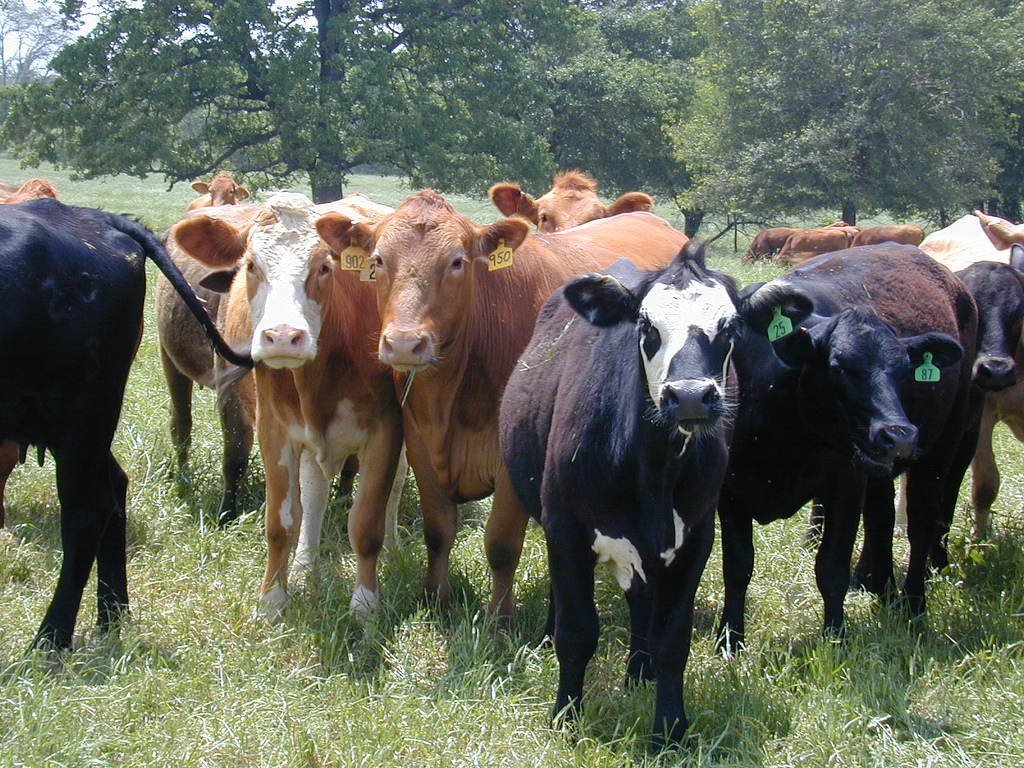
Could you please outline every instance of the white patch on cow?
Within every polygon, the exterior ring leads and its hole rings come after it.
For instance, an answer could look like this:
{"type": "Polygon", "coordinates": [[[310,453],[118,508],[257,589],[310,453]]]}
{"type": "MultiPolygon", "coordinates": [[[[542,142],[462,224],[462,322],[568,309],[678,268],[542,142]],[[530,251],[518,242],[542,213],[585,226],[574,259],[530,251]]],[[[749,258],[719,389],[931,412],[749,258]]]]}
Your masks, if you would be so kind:
{"type": "MultiPolygon", "coordinates": [[[[736,313],[735,307],[725,287],[718,283],[708,285],[694,281],[681,290],[662,283],[655,284],[641,302],[641,311],[658,331],[661,338],[661,344],[653,358],[649,359],[641,352],[648,380],[648,388],[652,401],[658,404],[662,387],[667,383],[668,370],[672,360],[687,342],[692,328],[700,329],[712,341],[720,330],[736,313]]],[[[716,387],[722,395],[724,382],[714,381],[716,387]]]]}
{"type": "Polygon", "coordinates": [[[301,194],[279,193],[268,199],[265,206],[273,212],[277,220],[269,224],[257,224],[251,229],[247,245],[248,255],[261,277],[249,303],[253,321],[252,355],[255,360],[273,367],[297,367],[315,358],[321,323],[321,307],[307,296],[305,287],[309,274],[312,252],[321,241],[314,225],[319,213],[310,200],[301,194]],[[267,346],[264,339],[264,331],[289,329],[305,334],[302,344],[284,354],[267,346]]]}
{"type": "Polygon", "coordinates": [[[259,611],[267,623],[272,625],[280,622],[283,618],[284,611],[288,601],[287,593],[284,587],[278,584],[259,597],[259,611]]]}
{"type": "Polygon", "coordinates": [[[343,398],[338,404],[333,417],[330,422],[324,440],[318,442],[322,447],[316,456],[323,474],[328,477],[332,477],[340,473],[348,456],[358,452],[369,440],[371,434],[361,424],[355,411],[353,400],[343,398]],[[330,452],[324,452],[329,448],[330,452]]]}
{"type": "Polygon", "coordinates": [[[377,609],[379,603],[379,599],[377,593],[367,587],[360,585],[355,589],[350,602],[350,609],[361,619],[366,617],[377,609]]]}
{"type": "Polygon", "coordinates": [[[607,565],[623,590],[628,590],[631,586],[634,574],[638,575],[643,582],[647,582],[639,552],[633,543],[626,538],[612,538],[595,529],[595,539],[592,545],[592,549],[598,556],[598,562],[607,565]]]}
{"type": "Polygon", "coordinates": [[[300,487],[296,475],[296,465],[293,446],[289,443],[285,443],[282,447],[278,465],[287,472],[287,490],[282,501],[278,514],[281,525],[286,528],[290,528],[296,523],[292,512],[296,499],[295,492],[300,487]]]}
{"type": "Polygon", "coordinates": [[[674,526],[674,543],[673,547],[663,552],[661,556],[667,566],[671,565],[674,560],[676,553],[683,545],[685,530],[684,522],[675,510],[673,510],[674,526]]]}

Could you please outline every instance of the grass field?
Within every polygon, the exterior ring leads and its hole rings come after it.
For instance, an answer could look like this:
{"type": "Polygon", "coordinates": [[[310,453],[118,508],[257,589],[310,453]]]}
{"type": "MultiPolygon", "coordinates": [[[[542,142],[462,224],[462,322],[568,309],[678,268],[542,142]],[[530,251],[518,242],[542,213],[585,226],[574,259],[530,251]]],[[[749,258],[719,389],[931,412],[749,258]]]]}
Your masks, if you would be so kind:
{"type": "MultiPolygon", "coordinates": [[[[164,385],[160,371],[150,305],[145,336],[131,376],[115,452],[129,476],[129,582],[133,614],[116,642],[94,637],[94,584],[87,589],[74,651],[60,667],[27,649],[51,596],[60,561],[59,518],[51,464],[19,467],[8,485],[8,527],[0,536],[0,766],[268,766],[516,766],[1024,766],[1024,454],[1003,427],[996,434],[1004,476],[991,543],[967,551],[967,505],[960,503],[951,542],[952,568],[929,583],[929,614],[921,635],[863,594],[847,598],[849,637],[841,646],[819,638],[821,602],[814,584],[812,555],[800,546],[804,516],[756,530],[757,564],[748,604],[748,646],[742,654],[726,661],[715,650],[714,627],[723,592],[717,547],[700,586],[696,631],[684,689],[694,737],[687,750],[650,754],[646,746],[654,690],[623,685],[626,609],[613,580],[602,573],[597,594],[604,626],[600,648],[589,669],[585,717],[575,728],[559,730],[548,725],[558,667],[552,649],[539,643],[547,601],[546,563],[540,530],[532,525],[518,578],[519,625],[512,637],[495,636],[485,612],[489,581],[481,543],[488,503],[466,505],[453,560],[456,605],[442,617],[423,609],[418,601],[425,556],[414,483],[403,501],[401,541],[382,571],[382,611],[365,627],[347,612],[355,563],[345,537],[346,500],[334,500],[326,518],[320,570],[295,590],[287,621],[270,628],[254,616],[265,551],[261,528],[262,478],[258,468],[250,474],[240,523],[221,531],[211,521],[219,496],[220,440],[211,392],[198,393],[191,486],[172,480],[164,385]]],[[[132,213],[159,231],[175,220],[193,195],[190,189],[122,178],[77,183],[50,168],[26,170],[0,156],[0,178],[19,182],[34,174],[54,179],[66,202],[132,213]]],[[[742,265],[729,246],[713,250],[712,263],[745,282],[777,275],[776,267],[742,265]]],[[[394,205],[410,192],[390,179],[357,177],[348,188],[394,205]]],[[[487,201],[453,198],[456,207],[482,222],[496,217],[487,201]]],[[[905,541],[900,539],[896,562],[906,563],[905,541]]]]}

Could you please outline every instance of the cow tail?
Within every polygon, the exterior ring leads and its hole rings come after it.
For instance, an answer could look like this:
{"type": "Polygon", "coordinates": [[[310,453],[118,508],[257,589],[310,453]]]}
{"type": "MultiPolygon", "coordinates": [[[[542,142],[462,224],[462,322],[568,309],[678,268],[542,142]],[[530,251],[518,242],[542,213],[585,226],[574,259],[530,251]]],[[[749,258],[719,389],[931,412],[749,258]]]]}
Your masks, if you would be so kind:
{"type": "Polygon", "coordinates": [[[173,261],[160,241],[150,231],[140,224],[124,217],[112,216],[112,226],[138,242],[143,248],[144,255],[153,261],[174,288],[190,311],[197,319],[217,353],[225,360],[233,365],[246,370],[253,368],[254,363],[248,351],[238,353],[226,342],[204,305],[173,261]]]}

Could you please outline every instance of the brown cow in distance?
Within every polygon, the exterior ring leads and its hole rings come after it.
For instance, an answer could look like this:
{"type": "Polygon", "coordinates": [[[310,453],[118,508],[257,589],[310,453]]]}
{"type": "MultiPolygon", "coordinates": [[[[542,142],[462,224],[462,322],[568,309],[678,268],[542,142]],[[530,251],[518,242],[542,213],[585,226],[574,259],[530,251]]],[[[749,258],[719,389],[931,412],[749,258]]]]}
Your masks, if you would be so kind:
{"type": "Polygon", "coordinates": [[[889,242],[918,246],[924,240],[924,232],[921,227],[914,225],[889,225],[861,229],[853,239],[851,246],[874,245],[889,242]]]}
{"type": "Polygon", "coordinates": [[[597,183],[592,177],[578,170],[569,170],[556,175],[551,189],[535,201],[516,184],[508,183],[494,184],[489,191],[489,196],[497,208],[506,216],[523,215],[538,227],[538,231],[547,233],[565,230],[595,220],[628,212],[649,211],[653,204],[652,198],[644,192],[627,192],[609,206],[603,204],[597,194],[597,183]]]}
{"type": "Polygon", "coordinates": [[[850,233],[844,228],[819,228],[815,229],[804,229],[793,232],[773,260],[793,264],[798,264],[820,254],[844,249],[849,247],[851,239],[850,233]]]}
{"type": "Polygon", "coordinates": [[[559,285],[577,274],[600,269],[625,256],[644,268],[667,265],[690,239],[653,214],[640,212],[618,215],[545,236],[531,236],[527,221],[517,216],[480,227],[455,210],[440,195],[428,190],[412,196],[376,225],[360,224],[338,215],[323,216],[316,226],[335,253],[354,247],[372,255],[382,324],[378,355],[395,370],[396,384],[406,398],[403,411],[408,459],[418,481],[428,553],[427,594],[443,604],[450,602],[448,562],[456,531],[458,504],[495,494],[484,540],[493,580],[491,607],[503,621],[514,615],[513,585],[528,518],[515,495],[498,444],[498,409],[504,387],[531,334],[541,305],[559,285]]]}
{"type": "Polygon", "coordinates": [[[19,185],[0,179],[0,201],[1,201],[8,196],[18,190],[19,185]]]}
{"type": "Polygon", "coordinates": [[[0,200],[0,203],[7,204],[14,204],[31,200],[46,198],[52,198],[56,199],[58,195],[57,191],[53,183],[48,180],[40,178],[33,178],[28,180],[12,193],[0,200]]]}
{"type": "Polygon", "coordinates": [[[780,251],[790,236],[800,230],[792,227],[775,227],[758,232],[753,239],[747,251],[742,258],[746,260],[754,260],[774,255],[780,251]]]}
{"type": "Polygon", "coordinates": [[[189,202],[188,211],[203,207],[235,204],[250,197],[248,189],[237,184],[233,178],[227,173],[218,173],[208,182],[199,181],[192,183],[191,188],[202,196],[189,202]]]}

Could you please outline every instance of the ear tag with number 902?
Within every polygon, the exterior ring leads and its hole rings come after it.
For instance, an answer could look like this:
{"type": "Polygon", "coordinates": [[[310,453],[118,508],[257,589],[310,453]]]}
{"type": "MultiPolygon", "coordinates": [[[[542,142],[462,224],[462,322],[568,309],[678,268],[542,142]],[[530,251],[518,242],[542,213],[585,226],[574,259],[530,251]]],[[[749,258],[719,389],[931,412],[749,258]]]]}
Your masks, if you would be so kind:
{"type": "Polygon", "coordinates": [[[767,329],[767,336],[770,341],[775,341],[788,335],[793,332],[793,324],[791,320],[782,314],[782,309],[779,305],[773,308],[773,317],[767,329]]]}
{"type": "Polygon", "coordinates": [[[920,382],[938,382],[941,376],[940,369],[932,363],[933,355],[930,351],[923,354],[923,364],[919,366],[915,369],[915,381],[920,382]]]}
{"type": "Polygon", "coordinates": [[[488,271],[492,271],[509,267],[513,265],[513,249],[506,246],[504,239],[499,239],[498,245],[493,251],[488,254],[488,271]]]}
{"type": "Polygon", "coordinates": [[[367,251],[358,245],[351,244],[339,254],[339,264],[342,270],[357,271],[363,271],[369,268],[367,251]]]}

